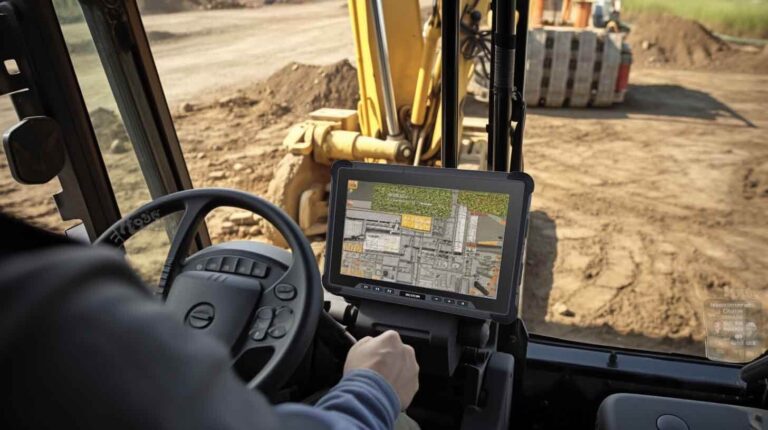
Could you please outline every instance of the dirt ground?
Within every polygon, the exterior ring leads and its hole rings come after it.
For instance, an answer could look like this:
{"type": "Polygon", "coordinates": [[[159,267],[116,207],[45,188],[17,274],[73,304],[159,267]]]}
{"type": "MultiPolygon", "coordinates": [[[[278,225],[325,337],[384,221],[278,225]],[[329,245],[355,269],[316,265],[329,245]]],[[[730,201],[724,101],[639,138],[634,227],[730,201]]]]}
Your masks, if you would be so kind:
{"type": "Polygon", "coordinates": [[[719,74],[717,79],[706,73],[663,70],[635,69],[626,103],[610,110],[561,111],[537,110],[528,118],[526,167],[536,181],[533,222],[525,310],[532,330],[586,340],[594,335],[611,337],[623,344],[660,344],[664,349],[701,354],[705,335],[702,314],[706,300],[717,298],[736,298],[748,291],[764,304],[768,302],[768,142],[764,129],[768,124],[768,76],[719,74]],[[628,333],[643,337],[636,339],[619,338],[628,333]]]}
{"type": "MultiPolygon", "coordinates": [[[[663,43],[636,28],[642,40],[632,43],[638,53],[626,102],[611,109],[535,109],[528,112],[525,157],[526,169],[536,181],[524,296],[523,316],[532,332],[590,342],[703,355],[705,334],[703,316],[707,299],[750,296],[768,305],[768,124],[768,76],[764,73],[732,73],[723,65],[711,65],[724,59],[718,52],[687,65],[666,47],[664,62],[647,60],[663,43]],[[648,50],[638,45],[648,39],[648,50]]],[[[195,187],[233,187],[264,195],[275,167],[285,153],[280,144],[289,127],[317,106],[354,107],[356,88],[354,68],[342,60],[354,58],[345,9],[337,1],[287,6],[279,5],[250,10],[195,12],[147,16],[146,27],[155,38],[153,48],[195,187]],[[303,25],[297,34],[285,34],[287,25],[303,25]],[[291,61],[328,65],[306,67],[291,61]]],[[[62,227],[49,196],[58,185],[23,188],[13,183],[0,157],[0,207],[57,230],[62,227]]],[[[243,238],[263,240],[258,221],[227,209],[211,214],[208,224],[215,241],[243,238]]],[[[104,150],[118,164],[130,164],[129,154],[104,150]]],[[[482,117],[486,106],[469,101],[466,113],[482,117]]],[[[8,106],[0,104],[0,125],[10,124],[8,106]]]]}

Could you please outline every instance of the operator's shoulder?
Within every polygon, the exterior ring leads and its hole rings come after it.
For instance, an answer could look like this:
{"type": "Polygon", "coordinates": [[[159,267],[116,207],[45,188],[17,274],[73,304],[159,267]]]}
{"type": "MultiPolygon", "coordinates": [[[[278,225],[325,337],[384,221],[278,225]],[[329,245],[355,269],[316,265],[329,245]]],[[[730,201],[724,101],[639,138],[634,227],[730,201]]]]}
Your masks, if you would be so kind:
{"type": "Polygon", "coordinates": [[[60,288],[75,288],[93,281],[106,278],[123,280],[127,283],[141,285],[141,281],[131,269],[120,251],[105,247],[94,247],[76,244],[60,244],[36,250],[30,250],[4,255],[0,260],[0,294],[6,298],[17,295],[21,290],[28,294],[41,293],[43,289],[51,291],[60,288]]]}
{"type": "Polygon", "coordinates": [[[101,249],[83,245],[70,244],[52,246],[41,249],[5,254],[0,260],[0,364],[8,357],[2,352],[12,350],[28,340],[28,334],[40,329],[41,325],[55,321],[59,318],[60,312],[67,304],[80,303],[94,293],[110,286],[124,290],[147,294],[147,290],[117,250],[101,249]]]}
{"type": "Polygon", "coordinates": [[[75,244],[49,246],[35,250],[30,250],[4,255],[0,260],[0,323],[15,321],[20,323],[37,314],[47,315],[59,308],[66,302],[86,297],[95,289],[110,286],[136,291],[140,294],[147,294],[148,290],[126,262],[124,257],[118,250],[75,244]]]}

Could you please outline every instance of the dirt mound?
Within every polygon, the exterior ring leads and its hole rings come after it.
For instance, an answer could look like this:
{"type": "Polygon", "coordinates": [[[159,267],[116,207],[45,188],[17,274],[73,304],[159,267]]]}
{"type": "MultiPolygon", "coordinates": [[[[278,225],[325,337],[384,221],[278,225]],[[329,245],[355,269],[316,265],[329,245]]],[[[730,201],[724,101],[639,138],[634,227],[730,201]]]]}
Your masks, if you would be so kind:
{"type": "Polygon", "coordinates": [[[634,63],[640,66],[665,67],[684,69],[714,69],[734,72],[761,73],[768,71],[768,55],[755,48],[734,46],[722,40],[699,22],[665,14],[635,14],[628,17],[633,27],[626,41],[632,46],[634,63]]]}
{"type": "Polygon", "coordinates": [[[334,64],[323,66],[306,65],[297,63],[291,63],[272,75],[265,83],[268,90],[274,94],[275,99],[292,106],[294,112],[304,114],[322,107],[331,107],[352,109],[356,108],[358,97],[358,86],[356,70],[347,59],[334,64]]]}
{"type": "Polygon", "coordinates": [[[231,119],[247,118],[255,120],[263,126],[274,124],[279,119],[289,114],[298,117],[322,107],[346,108],[351,109],[356,108],[358,97],[358,88],[356,70],[346,59],[330,65],[319,66],[291,63],[276,72],[266,80],[214,101],[199,105],[187,103],[180,106],[178,115],[182,117],[190,115],[197,116],[196,112],[216,111],[212,114],[231,119]]]}
{"type": "Polygon", "coordinates": [[[139,6],[142,13],[153,14],[172,13],[198,9],[209,10],[223,9],[244,8],[250,6],[249,2],[238,0],[139,0],[139,6]]]}
{"type": "Polygon", "coordinates": [[[358,88],[356,70],[347,60],[324,66],[316,66],[291,63],[279,70],[266,80],[235,91],[227,95],[201,101],[182,103],[174,113],[174,119],[189,165],[195,186],[225,186],[243,189],[261,195],[265,194],[274,169],[284,154],[282,141],[291,125],[303,121],[309,112],[322,107],[355,108],[358,100],[358,88]]]}
{"type": "Polygon", "coordinates": [[[300,4],[305,2],[305,0],[139,0],[139,5],[142,13],[154,14],[171,13],[193,10],[210,10],[231,9],[252,8],[275,4],[300,4]]]}
{"type": "Polygon", "coordinates": [[[633,21],[633,28],[627,40],[633,45],[636,60],[652,63],[656,62],[687,67],[694,67],[708,65],[718,53],[727,51],[731,48],[712,33],[700,23],[669,15],[641,15],[633,21]]]}
{"type": "Polygon", "coordinates": [[[122,121],[115,111],[104,108],[98,108],[90,112],[90,116],[97,139],[98,143],[103,147],[109,147],[113,144],[125,144],[129,143],[129,138],[122,121]]]}

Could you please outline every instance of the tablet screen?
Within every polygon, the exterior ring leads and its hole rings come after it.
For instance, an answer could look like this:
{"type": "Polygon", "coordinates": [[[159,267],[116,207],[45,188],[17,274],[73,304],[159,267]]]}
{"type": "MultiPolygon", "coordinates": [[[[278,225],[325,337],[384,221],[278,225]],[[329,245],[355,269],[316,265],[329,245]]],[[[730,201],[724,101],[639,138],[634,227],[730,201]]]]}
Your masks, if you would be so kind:
{"type": "Polygon", "coordinates": [[[371,280],[378,280],[465,295],[496,299],[509,200],[509,194],[418,186],[353,180],[347,180],[347,197],[340,270],[341,274],[371,280]]]}

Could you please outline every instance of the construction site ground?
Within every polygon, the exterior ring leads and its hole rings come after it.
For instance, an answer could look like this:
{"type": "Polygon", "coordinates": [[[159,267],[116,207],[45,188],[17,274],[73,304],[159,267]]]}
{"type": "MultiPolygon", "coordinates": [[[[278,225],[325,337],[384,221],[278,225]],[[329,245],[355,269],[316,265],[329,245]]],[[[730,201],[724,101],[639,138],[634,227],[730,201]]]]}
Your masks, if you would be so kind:
{"type": "MultiPolygon", "coordinates": [[[[768,305],[768,104],[768,75],[764,73],[732,73],[727,70],[666,62],[646,53],[633,69],[626,102],[609,109],[532,109],[526,125],[525,169],[536,180],[522,312],[531,332],[590,342],[699,355],[704,355],[704,312],[707,299],[750,296],[768,305]]],[[[187,12],[146,17],[146,26],[194,185],[238,188],[263,196],[285,151],[280,144],[289,127],[320,106],[354,108],[357,87],[351,34],[344,2],[326,1],[314,3],[266,6],[256,9],[187,12]]],[[[70,223],[62,223],[50,199],[59,184],[23,187],[12,181],[4,158],[0,160],[0,208],[57,231],[70,223]]],[[[114,148],[114,142],[122,140],[120,127],[106,124],[101,143],[121,207],[135,207],[149,196],[141,191],[140,171],[130,152],[114,148]]],[[[98,60],[86,45],[73,54],[90,112],[99,110],[107,123],[115,106],[99,73],[98,60]]],[[[224,208],[209,216],[209,229],[215,242],[239,238],[264,240],[259,222],[224,208]]],[[[149,237],[128,248],[131,255],[151,255],[137,263],[145,274],[159,269],[164,249],[149,237]]],[[[5,129],[16,121],[8,100],[0,103],[0,125],[5,129]]],[[[483,116],[486,106],[470,99],[465,108],[468,115],[483,116]]],[[[87,36],[80,28],[64,32],[76,42],[87,36]]],[[[760,65],[766,51],[752,53],[760,65]]],[[[323,244],[317,239],[313,245],[321,256],[323,244]]],[[[658,49],[659,42],[649,42],[647,50],[658,49]]]]}

